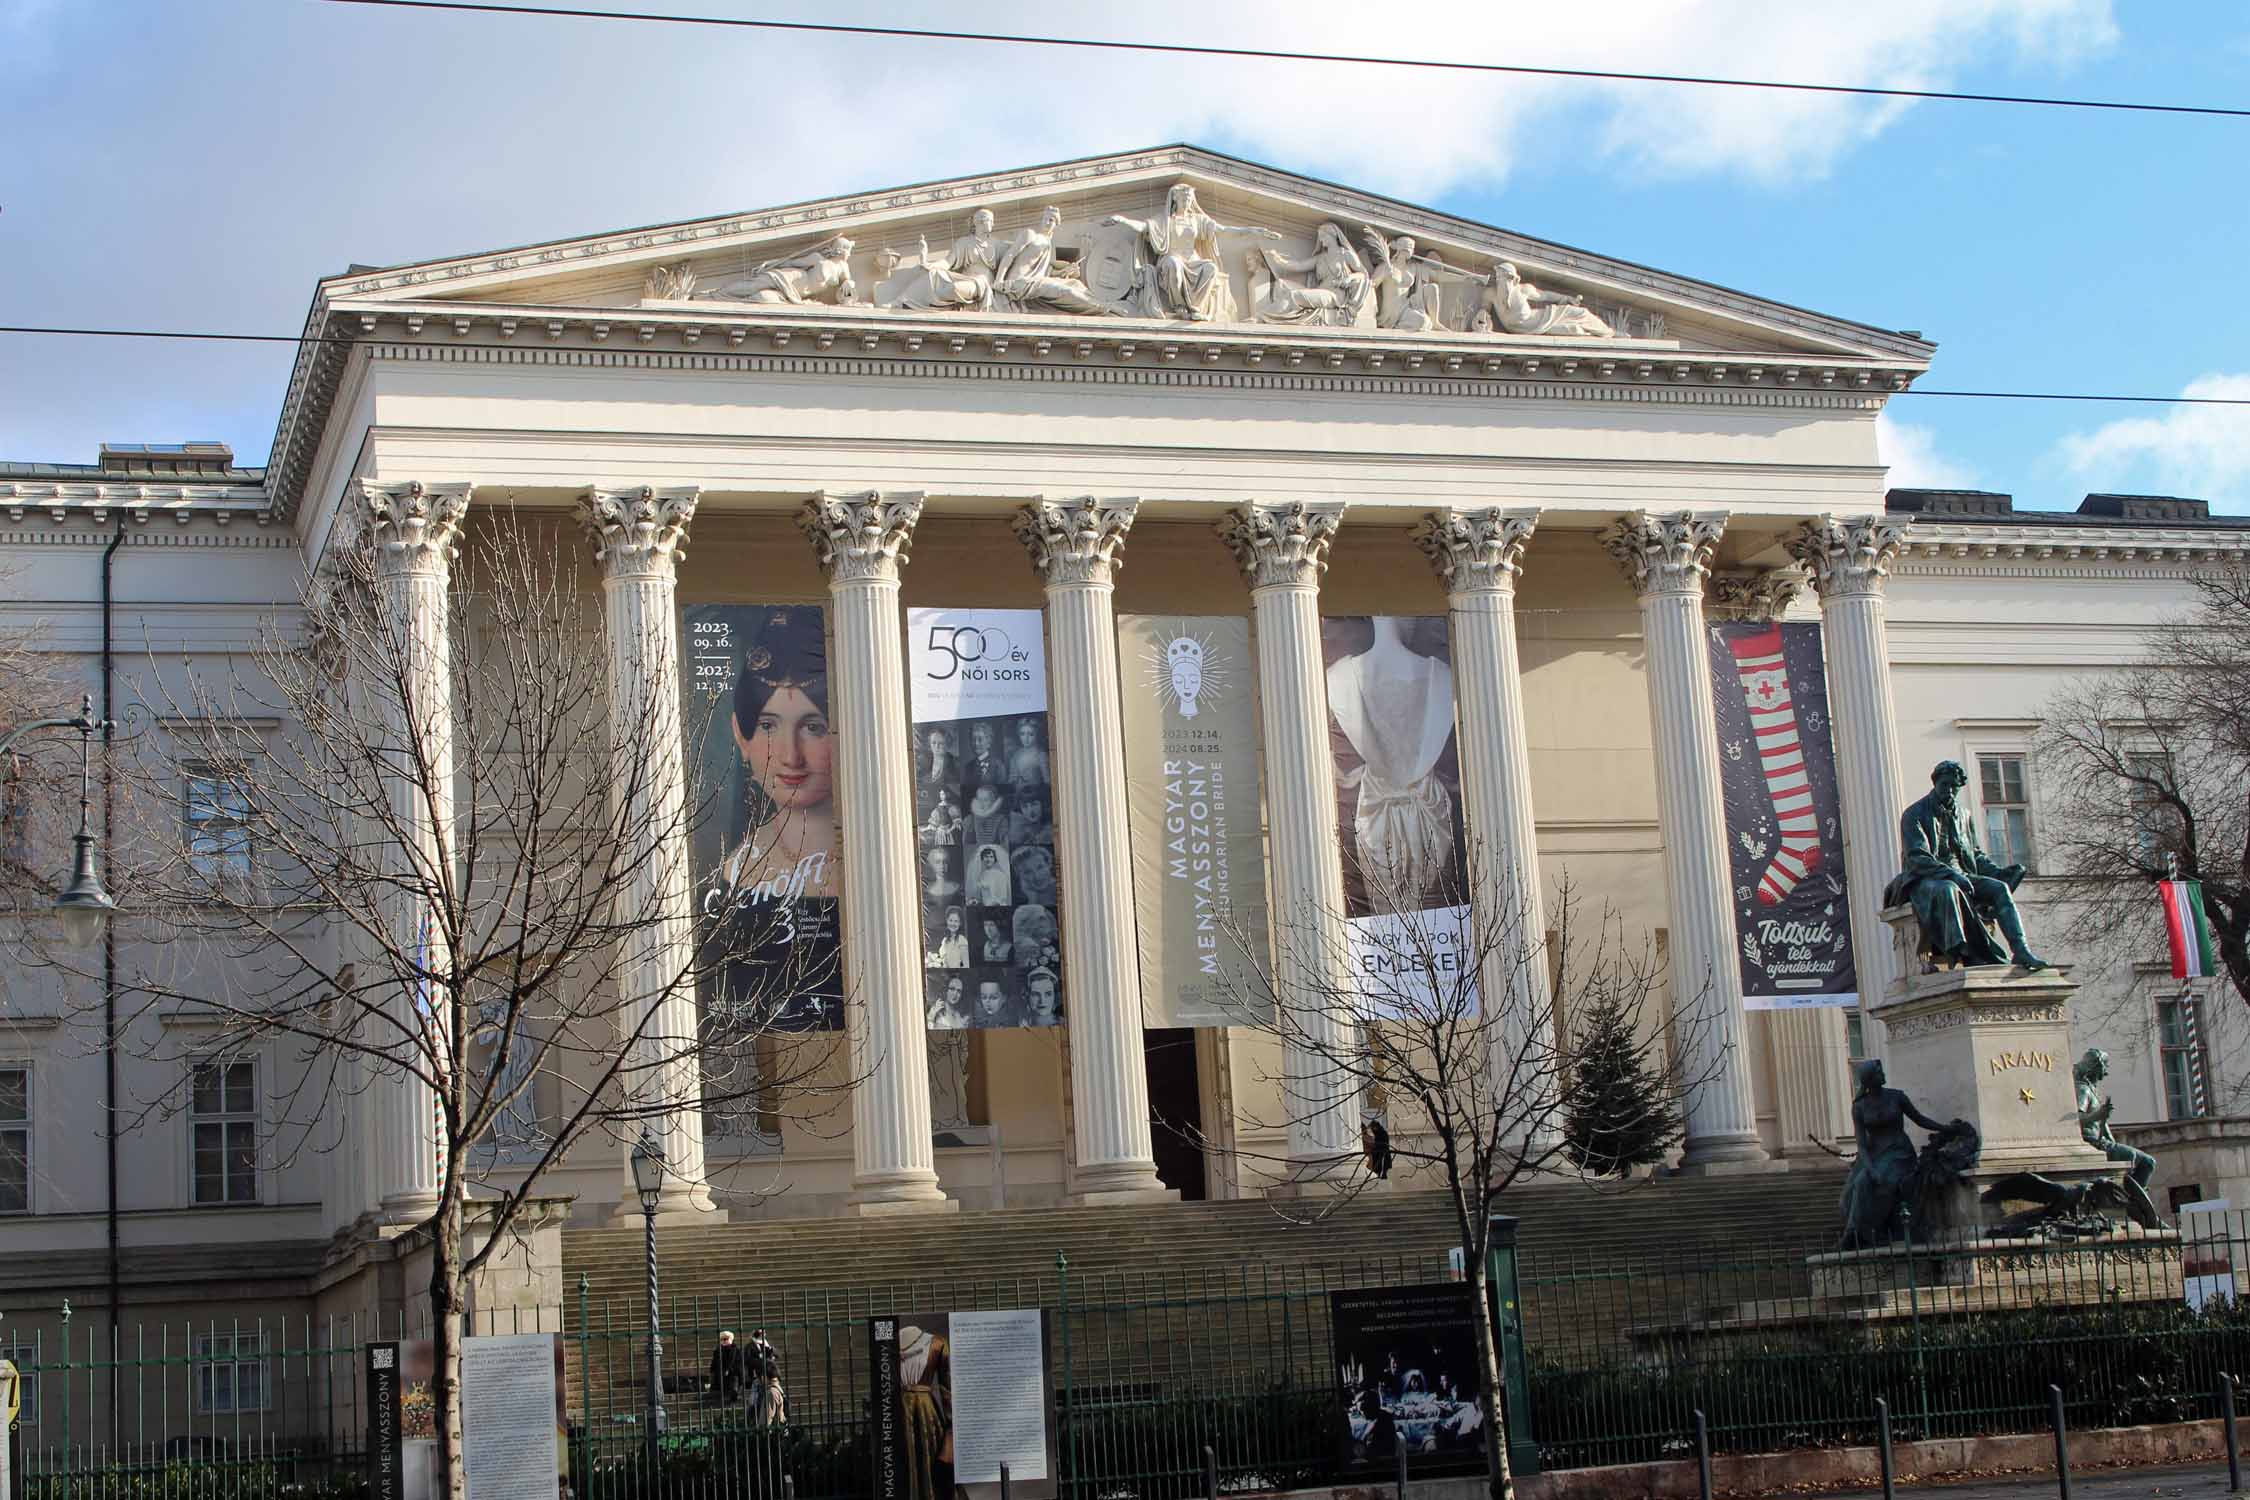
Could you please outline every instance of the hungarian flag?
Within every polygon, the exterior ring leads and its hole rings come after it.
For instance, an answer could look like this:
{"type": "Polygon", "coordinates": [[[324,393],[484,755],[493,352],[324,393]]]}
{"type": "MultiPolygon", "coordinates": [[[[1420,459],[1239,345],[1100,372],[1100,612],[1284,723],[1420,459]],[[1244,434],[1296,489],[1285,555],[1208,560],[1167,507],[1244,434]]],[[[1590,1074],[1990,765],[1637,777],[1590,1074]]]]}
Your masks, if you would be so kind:
{"type": "Polygon", "coordinates": [[[2159,883],[2171,953],[2172,977],[2178,979],[2207,977],[2215,971],[2216,963],[2212,937],[2203,906],[2199,882],[2190,880],[2167,880],[2159,883]]]}

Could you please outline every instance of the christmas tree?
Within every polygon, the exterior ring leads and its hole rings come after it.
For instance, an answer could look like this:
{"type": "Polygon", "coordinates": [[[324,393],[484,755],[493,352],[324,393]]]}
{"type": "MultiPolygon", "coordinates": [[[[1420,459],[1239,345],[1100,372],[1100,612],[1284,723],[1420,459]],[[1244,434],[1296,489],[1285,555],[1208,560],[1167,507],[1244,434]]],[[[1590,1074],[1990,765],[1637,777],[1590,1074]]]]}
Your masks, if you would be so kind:
{"type": "Polygon", "coordinates": [[[1593,985],[1572,1064],[1574,1077],[1565,1112],[1564,1143],[1569,1156],[1583,1171],[1596,1176],[1623,1176],[1633,1167],[1658,1163],[1682,1136],[1682,1121],[1675,1097],[1649,1056],[1656,1049],[1636,1034],[1635,1009],[1618,986],[1593,985]]]}

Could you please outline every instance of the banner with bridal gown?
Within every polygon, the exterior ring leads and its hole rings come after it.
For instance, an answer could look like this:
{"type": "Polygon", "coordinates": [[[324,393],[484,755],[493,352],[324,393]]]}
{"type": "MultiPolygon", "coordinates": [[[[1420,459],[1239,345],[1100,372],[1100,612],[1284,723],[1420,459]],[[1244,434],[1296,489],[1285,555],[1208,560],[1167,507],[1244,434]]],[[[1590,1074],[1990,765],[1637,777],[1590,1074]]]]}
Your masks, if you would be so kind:
{"type": "Polygon", "coordinates": [[[1124,616],[1118,619],[1129,823],[1144,1020],[1150,1028],[1238,1025],[1261,992],[1251,956],[1264,956],[1268,941],[1259,786],[1260,743],[1248,620],[1240,617],[1124,616]]]}
{"type": "Polygon", "coordinates": [[[684,736],[686,740],[692,859],[701,940],[723,959],[698,996],[707,1025],[740,1029],[745,1034],[839,1030],[843,1025],[837,830],[823,609],[812,604],[690,604],[683,609],[684,736]]]}
{"type": "Polygon", "coordinates": [[[1373,1013],[1444,1003],[1473,984],[1474,958],[1469,952],[1470,915],[1449,634],[1444,617],[1324,617],[1322,635],[1344,880],[1345,908],[1361,1004],[1373,1013]]]}
{"type": "Polygon", "coordinates": [[[1043,617],[1038,610],[908,609],[908,670],[928,1030],[1058,1026],[1064,1006],[1043,617]]]}
{"type": "Polygon", "coordinates": [[[1746,1009],[1857,1005],[1858,996],[1839,817],[1839,798],[1819,624],[1760,620],[1709,625],[1708,650],[1717,727],[1735,920],[1737,957],[1746,1009]]]}

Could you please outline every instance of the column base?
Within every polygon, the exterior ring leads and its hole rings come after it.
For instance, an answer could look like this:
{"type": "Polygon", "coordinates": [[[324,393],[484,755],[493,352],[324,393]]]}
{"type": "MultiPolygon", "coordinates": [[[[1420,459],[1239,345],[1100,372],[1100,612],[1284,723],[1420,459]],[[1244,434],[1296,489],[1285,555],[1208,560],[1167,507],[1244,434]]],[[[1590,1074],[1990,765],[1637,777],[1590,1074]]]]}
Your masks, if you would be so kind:
{"type": "Polygon", "coordinates": [[[439,1203],[438,1195],[434,1192],[386,1197],[369,1217],[378,1226],[389,1228],[410,1228],[425,1222],[436,1213],[439,1203]]]}
{"type": "Polygon", "coordinates": [[[1164,1185],[1151,1164],[1144,1161],[1122,1163],[1077,1171],[1065,1201],[1074,1206],[1095,1206],[1121,1204],[1172,1202],[1180,1200],[1180,1192],[1164,1185]]]}
{"type": "Polygon", "coordinates": [[[924,1170],[855,1181],[854,1188],[842,1211],[846,1217],[880,1217],[900,1215],[959,1212],[960,1202],[947,1197],[931,1172],[924,1170]]]}
{"type": "Polygon", "coordinates": [[[1787,1170],[1787,1162],[1768,1153],[1760,1141],[1754,1135],[1746,1137],[1722,1137],[1712,1140],[1690,1141],[1676,1174],[1689,1176],[1731,1176],[1779,1172],[1787,1170]]]}

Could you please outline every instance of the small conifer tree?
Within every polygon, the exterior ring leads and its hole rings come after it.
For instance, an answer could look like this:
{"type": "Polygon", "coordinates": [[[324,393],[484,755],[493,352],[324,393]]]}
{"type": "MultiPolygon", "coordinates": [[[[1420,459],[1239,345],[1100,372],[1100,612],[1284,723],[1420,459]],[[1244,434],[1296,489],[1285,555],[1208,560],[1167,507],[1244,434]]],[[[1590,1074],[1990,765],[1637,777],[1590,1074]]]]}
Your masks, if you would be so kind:
{"type": "Polygon", "coordinates": [[[1567,1092],[1564,1129],[1566,1151],[1581,1170],[1593,1176],[1623,1176],[1633,1167],[1658,1163],[1681,1138],[1684,1127],[1675,1089],[1667,1083],[1635,1025],[1637,1010],[1621,986],[1594,983],[1572,1061],[1573,1085],[1567,1092]]]}

